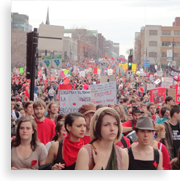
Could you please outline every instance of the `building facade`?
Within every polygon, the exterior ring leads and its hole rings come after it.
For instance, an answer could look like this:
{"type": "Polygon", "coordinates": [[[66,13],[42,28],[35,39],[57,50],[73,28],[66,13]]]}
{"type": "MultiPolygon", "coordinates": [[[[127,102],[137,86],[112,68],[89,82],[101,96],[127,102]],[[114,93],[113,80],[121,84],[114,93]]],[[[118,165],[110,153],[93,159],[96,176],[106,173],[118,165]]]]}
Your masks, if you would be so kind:
{"type": "MultiPolygon", "coordinates": [[[[167,58],[167,51],[168,49],[172,49],[174,53],[173,59],[176,63],[175,62],[176,66],[179,66],[180,62],[180,26],[164,27],[166,26],[156,25],[145,25],[147,26],[141,28],[141,31],[136,33],[135,35],[135,56],[140,58],[140,63],[142,68],[143,64],[143,60],[147,59],[150,60],[150,66],[158,65],[162,68],[167,68],[168,63],[167,58]]],[[[177,20],[176,25],[179,24],[177,20]]]]}
{"type": "Polygon", "coordinates": [[[11,21],[12,29],[23,30],[24,32],[28,32],[32,31],[32,27],[33,26],[29,25],[29,17],[27,15],[15,13],[11,13],[11,21]]]}

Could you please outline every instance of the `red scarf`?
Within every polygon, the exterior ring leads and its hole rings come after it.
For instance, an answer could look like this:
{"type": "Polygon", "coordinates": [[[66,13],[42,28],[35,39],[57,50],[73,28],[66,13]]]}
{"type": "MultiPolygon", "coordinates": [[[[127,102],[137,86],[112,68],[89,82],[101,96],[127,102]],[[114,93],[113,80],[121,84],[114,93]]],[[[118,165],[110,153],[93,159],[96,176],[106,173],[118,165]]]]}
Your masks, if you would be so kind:
{"type": "Polygon", "coordinates": [[[63,158],[65,162],[65,164],[67,167],[70,166],[76,162],[77,156],[80,149],[84,144],[84,143],[83,139],[80,139],[80,141],[76,142],[70,140],[70,133],[68,133],[68,135],[64,138],[63,147],[63,158]]]}

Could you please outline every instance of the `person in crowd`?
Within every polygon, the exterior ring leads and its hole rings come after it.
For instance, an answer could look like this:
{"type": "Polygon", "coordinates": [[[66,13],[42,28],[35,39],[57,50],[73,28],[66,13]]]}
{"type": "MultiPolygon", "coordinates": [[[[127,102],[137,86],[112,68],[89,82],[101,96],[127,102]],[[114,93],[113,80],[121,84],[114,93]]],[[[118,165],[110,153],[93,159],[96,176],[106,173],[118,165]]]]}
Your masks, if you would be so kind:
{"type": "Polygon", "coordinates": [[[56,151],[56,155],[52,155],[51,152],[52,149],[50,148],[49,152],[49,156],[46,161],[46,164],[51,163],[54,161],[55,165],[50,169],[57,170],[74,170],[75,168],[77,157],[78,153],[80,149],[84,144],[84,140],[82,138],[84,137],[86,129],[86,124],[85,117],[80,113],[76,112],[74,113],[70,113],[66,116],[65,121],[65,128],[67,132],[68,133],[63,142],[61,141],[59,142],[58,153],[58,155],[56,151]],[[53,157],[56,156],[57,154],[57,157],[53,157]],[[51,155],[51,159],[50,157],[51,155]]]}
{"type": "Polygon", "coordinates": [[[151,102],[151,104],[150,102],[147,106],[147,110],[151,113],[151,117],[155,123],[157,120],[157,119],[159,119],[159,117],[156,113],[156,108],[155,104],[151,102]]]}
{"type": "Polygon", "coordinates": [[[84,104],[79,108],[78,112],[84,115],[84,116],[86,120],[86,132],[84,138],[83,136],[84,144],[86,144],[90,143],[91,139],[90,134],[90,124],[92,117],[96,111],[96,107],[92,104],[84,104]]]}
{"type": "Polygon", "coordinates": [[[45,146],[48,152],[51,147],[51,151],[50,152],[54,151],[53,152],[54,154],[50,153],[48,153],[48,156],[46,160],[46,162],[52,163],[48,161],[47,161],[49,158],[50,157],[51,159],[53,155],[54,157],[54,155],[55,153],[57,158],[57,156],[59,144],[60,141],[63,140],[67,133],[65,129],[64,124],[63,122],[58,122],[55,129],[56,134],[53,138],[52,141],[48,142],[45,146]]]}
{"type": "Polygon", "coordinates": [[[128,113],[127,112],[127,107],[129,103],[129,98],[127,97],[126,96],[123,100],[123,104],[122,105],[124,109],[126,115],[126,117],[128,113]]]}
{"type": "Polygon", "coordinates": [[[48,115],[47,113],[46,118],[50,119],[50,120],[54,121],[55,125],[57,123],[58,109],[58,107],[56,103],[54,102],[50,102],[48,106],[47,105],[48,115]]]}
{"type": "Polygon", "coordinates": [[[62,113],[58,115],[57,118],[57,122],[56,125],[59,121],[60,122],[64,123],[65,121],[66,114],[62,113]]]}
{"type": "Polygon", "coordinates": [[[15,99],[13,98],[11,98],[11,118],[13,118],[16,122],[16,119],[21,118],[21,113],[20,115],[19,111],[17,111],[13,108],[15,108],[15,99]]]}
{"type": "Polygon", "coordinates": [[[142,111],[144,112],[148,111],[147,108],[148,107],[144,104],[141,104],[140,106],[142,111]]]}
{"type": "Polygon", "coordinates": [[[116,108],[119,110],[119,114],[121,122],[123,123],[127,121],[128,119],[126,115],[125,116],[125,112],[123,106],[119,104],[117,104],[113,107],[116,108]]]}
{"type": "Polygon", "coordinates": [[[46,105],[43,100],[39,100],[33,103],[33,105],[34,113],[35,117],[34,119],[37,125],[38,134],[38,138],[43,144],[47,144],[48,142],[52,140],[52,139],[55,135],[55,123],[51,120],[47,118],[44,117],[44,114],[46,109],[46,105]]]}
{"type": "Polygon", "coordinates": [[[161,142],[165,145],[168,150],[170,158],[170,160],[171,160],[176,157],[177,157],[177,153],[179,148],[180,148],[180,107],[177,105],[173,105],[170,111],[171,120],[170,118],[169,122],[167,119],[163,124],[165,127],[165,133],[166,131],[165,139],[162,139],[161,142]]]}
{"type": "Polygon", "coordinates": [[[106,106],[100,104],[96,106],[96,110],[98,110],[98,109],[106,106]]]}
{"type": "Polygon", "coordinates": [[[130,103],[130,104],[132,108],[136,106],[136,101],[135,100],[131,100],[130,103]]]}
{"type": "Polygon", "coordinates": [[[162,106],[161,113],[161,118],[157,119],[156,123],[158,124],[162,124],[164,121],[169,120],[170,120],[170,107],[166,106],[164,106],[163,108],[162,106]]]}
{"type": "Polygon", "coordinates": [[[54,98],[55,93],[56,93],[54,89],[53,90],[53,86],[52,85],[48,92],[48,95],[51,102],[54,98]]]}
{"type": "Polygon", "coordinates": [[[32,117],[33,118],[34,111],[33,108],[33,101],[27,101],[27,103],[26,101],[24,105],[25,115],[27,117],[32,117]]]}
{"type": "Polygon", "coordinates": [[[153,137],[154,133],[153,133],[155,130],[153,126],[153,121],[151,118],[147,117],[140,117],[137,122],[136,126],[133,128],[136,132],[136,134],[138,138],[138,143],[137,143],[133,146],[128,148],[129,161],[129,165],[128,170],[162,170],[162,154],[159,150],[152,147],[151,144],[153,137]]]}
{"type": "MultiPolygon", "coordinates": [[[[150,144],[153,148],[160,150],[162,152],[163,164],[163,170],[168,170],[172,169],[170,167],[170,160],[168,151],[165,145],[164,145],[160,142],[159,141],[164,138],[165,138],[165,127],[163,125],[155,124],[155,128],[156,130],[154,134],[155,139],[152,138],[152,140],[150,144]]],[[[132,146],[133,146],[137,143],[133,143],[132,146]]],[[[143,112],[142,116],[144,114],[143,112]]],[[[150,116],[149,116],[150,118],[152,117],[150,116]]]]}
{"type": "Polygon", "coordinates": [[[174,101],[172,97],[171,96],[167,96],[165,99],[165,102],[166,106],[171,108],[174,104],[174,101]]]}
{"type": "Polygon", "coordinates": [[[156,141],[159,142],[163,139],[165,138],[165,134],[166,134],[165,130],[165,126],[162,124],[155,124],[155,130],[156,128],[155,135],[154,136],[156,141]]]}
{"type": "Polygon", "coordinates": [[[174,170],[180,170],[180,147],[178,151],[178,156],[171,160],[171,169],[174,170]]]}
{"type": "Polygon", "coordinates": [[[127,133],[133,131],[133,127],[135,127],[137,122],[137,121],[143,112],[139,109],[137,107],[133,107],[132,110],[131,114],[132,112],[132,120],[129,120],[127,121],[122,124],[123,128],[123,134],[125,135],[129,134],[127,133]]]}
{"type": "Polygon", "coordinates": [[[12,140],[11,157],[11,170],[34,170],[39,168],[39,166],[43,165],[45,162],[47,156],[47,152],[45,146],[38,140],[37,135],[36,123],[35,122],[31,117],[23,117],[19,122],[17,129],[16,137],[12,140]]]}
{"type": "Polygon", "coordinates": [[[22,100],[19,94],[20,93],[15,93],[15,101],[18,102],[20,101],[21,103],[22,100]]]}
{"type": "Polygon", "coordinates": [[[128,166],[128,156],[126,152],[121,148],[114,144],[115,143],[119,140],[121,139],[122,133],[122,128],[119,116],[117,112],[113,109],[108,107],[104,107],[97,110],[93,116],[91,122],[91,127],[90,131],[92,142],[89,144],[83,146],[80,150],[77,158],[75,170],[127,170],[128,166]]]}

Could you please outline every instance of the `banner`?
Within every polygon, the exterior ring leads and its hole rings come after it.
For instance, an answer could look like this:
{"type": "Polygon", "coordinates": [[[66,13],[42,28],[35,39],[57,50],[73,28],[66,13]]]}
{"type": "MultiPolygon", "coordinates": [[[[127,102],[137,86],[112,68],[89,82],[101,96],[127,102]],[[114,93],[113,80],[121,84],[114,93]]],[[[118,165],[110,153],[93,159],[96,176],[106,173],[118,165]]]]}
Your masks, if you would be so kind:
{"type": "Polygon", "coordinates": [[[166,88],[157,88],[155,89],[151,89],[150,92],[150,102],[154,102],[154,104],[158,104],[163,102],[165,100],[166,96],[166,88]]]}
{"type": "Polygon", "coordinates": [[[60,93],[60,113],[64,113],[67,114],[73,112],[78,112],[79,108],[84,104],[88,104],[91,103],[91,94],[90,90],[61,90],[60,93]]]}
{"type": "Polygon", "coordinates": [[[178,70],[173,69],[170,65],[169,68],[171,76],[179,76],[180,75],[180,71],[178,70]]]}
{"type": "Polygon", "coordinates": [[[137,65],[136,64],[132,64],[132,71],[136,72],[137,65]]]}
{"type": "Polygon", "coordinates": [[[116,83],[114,80],[113,82],[103,83],[99,84],[91,85],[89,87],[91,91],[91,103],[95,105],[95,106],[99,104],[106,105],[110,104],[114,104],[118,103],[116,101],[116,83]]]}
{"type": "Polygon", "coordinates": [[[124,64],[122,64],[123,68],[123,70],[127,70],[128,68],[128,63],[124,64]]]}
{"type": "Polygon", "coordinates": [[[153,84],[147,84],[147,90],[155,89],[155,85],[153,84]]]}

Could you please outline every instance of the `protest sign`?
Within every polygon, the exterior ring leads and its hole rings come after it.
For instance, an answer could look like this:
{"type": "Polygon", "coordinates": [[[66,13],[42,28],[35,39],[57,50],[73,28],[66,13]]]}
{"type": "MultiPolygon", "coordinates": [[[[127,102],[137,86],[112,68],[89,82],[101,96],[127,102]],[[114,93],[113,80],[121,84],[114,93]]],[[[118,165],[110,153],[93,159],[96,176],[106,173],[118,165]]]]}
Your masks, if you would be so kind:
{"type": "Polygon", "coordinates": [[[136,64],[132,64],[132,71],[134,71],[135,73],[137,66],[136,64]]]}
{"type": "Polygon", "coordinates": [[[89,87],[91,91],[91,103],[95,105],[95,106],[99,104],[107,105],[110,104],[116,104],[116,83],[114,80],[113,82],[103,83],[99,84],[91,85],[89,87]]]}
{"type": "Polygon", "coordinates": [[[174,97],[173,98],[176,102],[176,89],[171,88],[169,89],[168,90],[168,96],[174,97]]]}
{"type": "Polygon", "coordinates": [[[158,79],[153,83],[158,84],[162,81],[159,79],[158,79]]]}
{"type": "Polygon", "coordinates": [[[128,64],[126,63],[127,64],[122,64],[123,68],[123,70],[127,70],[128,68],[128,64]]]}
{"type": "Polygon", "coordinates": [[[109,82],[116,81],[116,77],[114,76],[101,76],[100,81],[100,83],[104,83],[109,82]]]}
{"type": "Polygon", "coordinates": [[[153,84],[147,84],[147,90],[155,89],[155,85],[153,84]]]}
{"type": "Polygon", "coordinates": [[[113,69],[108,69],[108,75],[113,75],[113,69]]]}
{"type": "Polygon", "coordinates": [[[23,68],[20,68],[19,71],[19,73],[23,73],[23,68]]]}
{"type": "Polygon", "coordinates": [[[87,104],[91,103],[91,94],[90,90],[61,90],[60,93],[60,113],[64,113],[67,114],[73,112],[78,112],[78,110],[83,104],[87,104]]]}
{"type": "Polygon", "coordinates": [[[150,102],[154,102],[156,104],[162,103],[165,99],[166,97],[166,88],[154,88],[156,89],[151,89],[150,92],[150,102]]]}
{"type": "Polygon", "coordinates": [[[173,83],[173,79],[170,77],[162,77],[162,82],[161,87],[169,89],[170,87],[173,83]]]}

